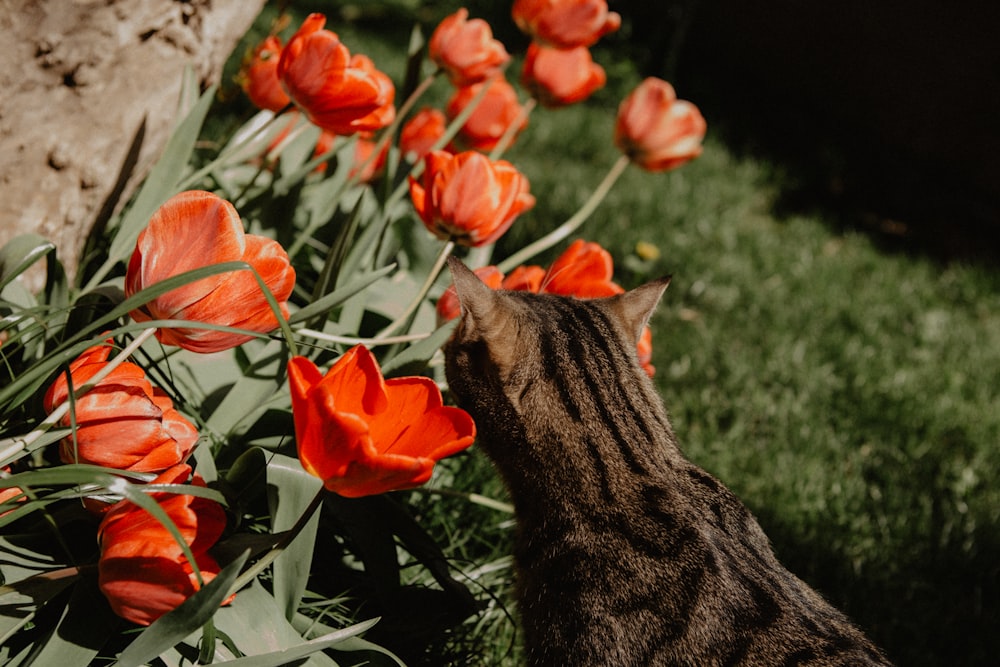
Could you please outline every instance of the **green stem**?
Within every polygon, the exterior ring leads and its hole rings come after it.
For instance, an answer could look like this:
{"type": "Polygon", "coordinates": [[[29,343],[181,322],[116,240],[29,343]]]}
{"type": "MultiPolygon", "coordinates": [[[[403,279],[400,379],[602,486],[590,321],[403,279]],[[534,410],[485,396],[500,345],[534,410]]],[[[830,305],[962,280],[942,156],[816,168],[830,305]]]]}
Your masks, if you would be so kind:
{"type": "Polygon", "coordinates": [[[380,340],[391,335],[401,328],[404,327],[419,307],[435,282],[454,246],[454,241],[448,241],[443,246],[432,269],[415,297],[406,309],[404,313],[374,337],[380,340]]]}
{"type": "Polygon", "coordinates": [[[623,154],[612,166],[599,185],[595,188],[590,197],[576,213],[558,227],[539,239],[513,254],[498,265],[499,270],[505,273],[509,271],[565,239],[577,229],[591,215],[607,194],[628,165],[631,160],[623,154]]]}

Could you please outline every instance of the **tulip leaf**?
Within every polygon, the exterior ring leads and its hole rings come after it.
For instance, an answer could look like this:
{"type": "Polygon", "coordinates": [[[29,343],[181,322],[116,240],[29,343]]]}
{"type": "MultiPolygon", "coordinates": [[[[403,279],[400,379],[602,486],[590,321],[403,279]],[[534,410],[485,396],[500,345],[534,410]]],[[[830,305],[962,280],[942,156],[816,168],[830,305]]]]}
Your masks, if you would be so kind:
{"type": "MultiPolygon", "coordinates": [[[[10,637],[33,618],[36,612],[50,600],[76,581],[79,577],[77,568],[65,568],[58,570],[40,573],[0,587],[0,645],[4,644],[10,637]]],[[[3,549],[5,560],[7,557],[6,549],[3,549]]]]}
{"type": "Polygon", "coordinates": [[[178,643],[207,623],[218,610],[230,593],[230,588],[242,569],[248,554],[244,553],[241,557],[224,567],[220,573],[174,610],[160,617],[145,630],[119,655],[117,667],[139,667],[178,643]]]}
{"type": "Polygon", "coordinates": [[[397,265],[392,264],[357,277],[344,286],[340,287],[293,313],[289,316],[288,323],[293,324],[307,320],[321,313],[325,313],[344,302],[395,270],[397,265]]]}
{"type": "Polygon", "coordinates": [[[457,319],[442,325],[427,337],[411,345],[399,353],[382,363],[381,367],[384,375],[394,374],[399,375],[407,371],[410,367],[419,365],[419,368],[412,372],[417,372],[425,366],[427,362],[446,342],[457,324],[457,319]]]}
{"type": "Polygon", "coordinates": [[[320,651],[330,648],[335,648],[340,644],[361,634],[368,630],[377,623],[377,618],[357,623],[353,625],[316,638],[286,649],[267,654],[254,655],[225,662],[226,667],[280,667],[310,656],[320,651]]]}
{"type": "MultiPolygon", "coordinates": [[[[178,185],[189,162],[206,116],[215,96],[217,86],[211,86],[203,94],[170,136],[160,158],[151,170],[127,212],[122,218],[109,249],[107,261],[95,274],[88,285],[88,289],[99,283],[115,264],[126,259],[133,251],[137,238],[159,206],[176,193],[178,185]]],[[[182,100],[187,93],[182,90],[182,100]]]]}
{"type": "Polygon", "coordinates": [[[39,649],[32,657],[30,664],[42,667],[57,665],[64,667],[88,667],[112,635],[120,630],[120,624],[97,588],[94,580],[80,580],[74,588],[58,622],[47,637],[42,642],[39,649]]]}
{"type": "Polygon", "coordinates": [[[55,252],[56,246],[50,241],[36,234],[25,234],[14,237],[0,249],[0,289],[25,271],[38,260],[47,255],[55,252]]]}
{"type": "MultiPolygon", "coordinates": [[[[269,501],[272,506],[272,532],[277,533],[292,528],[322,489],[322,481],[304,470],[298,459],[275,454],[268,466],[268,491],[269,501]]],[[[283,610],[285,618],[290,619],[294,616],[306,587],[311,569],[313,552],[319,521],[319,512],[315,512],[300,532],[273,563],[273,583],[274,597],[283,610]]]]}
{"type": "Polygon", "coordinates": [[[255,356],[240,378],[226,391],[225,396],[208,417],[206,424],[207,429],[228,439],[241,433],[255,420],[270,401],[284,388],[284,367],[287,360],[287,348],[279,341],[269,341],[255,356]]]}

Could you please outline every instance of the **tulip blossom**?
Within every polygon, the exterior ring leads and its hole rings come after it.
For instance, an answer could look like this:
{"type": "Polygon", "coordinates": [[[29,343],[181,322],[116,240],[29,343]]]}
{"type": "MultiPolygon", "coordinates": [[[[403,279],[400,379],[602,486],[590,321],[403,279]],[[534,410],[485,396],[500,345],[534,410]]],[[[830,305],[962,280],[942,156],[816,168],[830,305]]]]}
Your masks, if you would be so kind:
{"type": "MultiPolygon", "coordinates": [[[[154,214],[146,229],[140,234],[125,277],[125,294],[130,297],[142,289],[186,271],[232,261],[245,261],[258,273],[279,304],[282,316],[288,318],[287,301],[294,286],[295,276],[287,255],[277,242],[260,236],[245,234],[241,220],[232,204],[209,192],[186,191],[172,197],[154,214]]],[[[130,313],[136,321],[171,319],[192,321],[192,327],[158,328],[155,335],[163,344],[176,345],[195,352],[214,352],[231,348],[250,340],[253,336],[200,328],[197,323],[224,325],[261,333],[272,331],[278,326],[278,321],[253,273],[247,270],[237,270],[212,275],[189,283],[160,295],[130,313]]]]}
{"type": "Polygon", "coordinates": [[[578,47],[566,49],[558,49],[533,43],[528,48],[522,72],[521,80],[524,85],[543,106],[551,108],[573,104],[588,98],[593,92],[604,86],[606,79],[604,69],[593,61],[588,47],[578,47]]]}
{"type": "Polygon", "coordinates": [[[284,89],[294,103],[304,112],[312,123],[337,135],[346,136],[361,131],[375,131],[391,123],[395,116],[393,104],[395,89],[389,77],[377,69],[368,57],[361,55],[352,56],[335,33],[323,29],[326,19],[322,14],[314,13],[309,16],[282,51],[277,70],[278,77],[284,89]]]}
{"type": "MultiPolygon", "coordinates": [[[[496,267],[490,266],[478,269],[474,272],[489,288],[514,291],[555,294],[583,299],[607,297],[623,293],[624,289],[612,280],[614,268],[611,254],[598,244],[577,239],[545,270],[537,266],[519,266],[505,277],[496,267]]],[[[637,357],[640,365],[649,376],[653,376],[656,368],[651,364],[652,352],[652,334],[648,326],[643,329],[637,344],[637,357]]],[[[452,285],[444,292],[437,305],[437,313],[440,323],[460,315],[460,307],[452,285]]]]}
{"type": "MultiPolygon", "coordinates": [[[[399,147],[405,159],[414,164],[423,158],[446,132],[447,121],[444,113],[437,109],[427,107],[420,110],[404,124],[400,132],[399,147]]],[[[446,145],[443,149],[452,152],[446,145]]]]}
{"type": "Polygon", "coordinates": [[[515,90],[504,78],[494,78],[483,83],[475,84],[457,89],[447,104],[446,109],[449,119],[454,119],[478,96],[483,86],[489,86],[459,131],[459,136],[468,148],[485,152],[492,151],[511,125],[517,124],[517,132],[527,126],[527,117],[519,101],[515,90]]]}
{"type": "Polygon", "coordinates": [[[702,143],[706,130],[706,123],[697,107],[692,103],[677,99],[673,87],[666,81],[651,77],[646,79],[624,99],[619,108],[614,133],[615,143],[629,158],[632,162],[647,170],[655,172],[673,169],[700,155],[702,151],[702,143]]]}
{"type": "MultiPolygon", "coordinates": [[[[195,426],[174,409],[171,399],[158,388],[153,388],[142,368],[130,362],[122,362],[92,389],[75,400],[73,406],[76,427],[75,436],[64,437],[60,446],[60,459],[66,463],[84,463],[137,472],[159,472],[186,460],[196,444],[198,432],[195,426]]],[[[112,349],[108,343],[91,347],[70,364],[69,370],[74,388],[79,388],[106,366],[112,349]]],[[[43,408],[50,413],[67,400],[70,388],[65,374],[60,374],[45,393],[43,408]]],[[[70,427],[74,422],[68,412],[59,422],[61,426],[70,427]]]]}
{"type": "Polygon", "coordinates": [[[462,8],[442,20],[433,33],[428,44],[428,54],[431,60],[445,72],[455,86],[467,86],[497,75],[510,58],[502,43],[494,39],[489,24],[481,19],[468,20],[468,10],[462,8]]]}
{"type": "MultiPolygon", "coordinates": [[[[199,586],[193,567],[172,535],[155,517],[130,501],[125,500],[116,504],[105,514],[97,532],[101,551],[98,566],[98,585],[116,614],[129,621],[141,625],[148,625],[164,614],[176,608],[198,590],[199,586]]],[[[202,580],[206,583],[218,575],[221,567],[207,551],[218,541],[226,526],[225,512],[217,502],[197,496],[159,492],[153,496],[177,527],[195,558],[202,580]]],[[[153,481],[159,484],[183,484],[192,471],[189,466],[182,464],[169,469],[153,481]]],[[[205,486],[197,476],[192,483],[205,486]]]]}
{"type": "MultiPolygon", "coordinates": [[[[358,182],[367,183],[373,180],[383,172],[388,155],[389,145],[385,143],[377,156],[373,155],[378,143],[371,132],[358,133],[354,154],[354,163],[348,175],[353,178],[357,178],[358,182]]],[[[321,154],[317,144],[317,155],[321,154]]],[[[331,141],[326,150],[333,145],[331,141]]]]}
{"type": "Polygon", "coordinates": [[[306,470],[322,480],[326,489],[347,497],[358,497],[419,486],[430,478],[436,461],[471,446],[475,436],[475,426],[471,417],[461,409],[443,405],[440,389],[429,377],[383,378],[377,362],[367,349],[359,345],[351,349],[334,364],[324,376],[310,360],[303,357],[292,357],[288,365],[293,414],[299,459],[306,470]]]}
{"type": "Polygon", "coordinates": [[[410,177],[410,194],[416,211],[429,231],[440,238],[450,240],[462,245],[475,247],[494,242],[508,229],[518,215],[534,206],[535,199],[529,192],[529,181],[508,162],[503,160],[493,161],[476,151],[468,151],[454,155],[444,151],[435,151],[425,156],[425,168],[419,180],[410,177]]]}
{"type": "Polygon", "coordinates": [[[604,35],[617,30],[621,24],[621,18],[619,14],[609,11],[606,0],[515,0],[512,7],[512,17],[521,31],[538,41],[559,48],[568,48],[593,45],[604,35]]]}
{"type": "Polygon", "coordinates": [[[282,48],[279,38],[273,35],[268,37],[254,49],[251,56],[244,61],[238,76],[239,83],[253,104],[262,109],[280,112],[292,102],[282,87],[277,75],[277,70],[282,48]]]}

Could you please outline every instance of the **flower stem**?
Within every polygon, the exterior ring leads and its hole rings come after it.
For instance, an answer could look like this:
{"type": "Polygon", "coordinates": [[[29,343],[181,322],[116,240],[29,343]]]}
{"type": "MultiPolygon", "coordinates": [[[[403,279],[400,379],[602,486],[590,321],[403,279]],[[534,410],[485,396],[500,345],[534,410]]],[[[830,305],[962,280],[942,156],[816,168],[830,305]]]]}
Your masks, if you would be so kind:
{"type": "Polygon", "coordinates": [[[539,239],[513,254],[498,265],[499,270],[505,273],[555,245],[569,236],[590,216],[605,197],[611,188],[630,162],[628,156],[622,155],[612,166],[601,182],[594,190],[589,198],[577,212],[558,227],[539,239]]]}
{"type": "Polygon", "coordinates": [[[442,248],[435,263],[417,294],[403,313],[394,321],[374,337],[380,341],[405,326],[424,300],[437,278],[455,245],[453,241],[447,241],[442,248]]]}
{"type": "Polygon", "coordinates": [[[140,332],[133,341],[86,382],[80,385],[73,394],[72,400],[69,398],[57,407],[32,431],[22,437],[4,441],[0,441],[0,446],[6,445],[0,451],[0,463],[24,450],[56,424],[69,410],[72,401],[78,399],[96,386],[143,344],[156,331],[155,327],[151,327],[140,332]]]}

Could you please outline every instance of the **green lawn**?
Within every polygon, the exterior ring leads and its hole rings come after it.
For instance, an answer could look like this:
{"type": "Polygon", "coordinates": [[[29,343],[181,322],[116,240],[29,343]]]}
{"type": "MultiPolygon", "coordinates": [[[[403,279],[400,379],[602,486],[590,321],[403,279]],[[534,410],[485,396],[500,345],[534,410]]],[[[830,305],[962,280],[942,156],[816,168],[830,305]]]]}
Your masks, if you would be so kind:
{"type": "MultiPolygon", "coordinates": [[[[614,254],[619,281],[628,286],[668,272],[674,279],[653,323],[656,379],[686,454],[731,487],[758,516],[782,561],[858,621],[899,665],[988,665],[1000,650],[1000,492],[996,483],[1000,476],[1000,276],[995,267],[933,260],[916,252],[884,251],[868,235],[845,231],[821,210],[809,215],[777,215],[775,206],[784,185],[781,166],[735,155],[720,141],[711,118],[704,156],[676,172],[655,175],[631,167],[578,235],[601,243],[614,254]],[[646,262],[634,254],[637,241],[654,244],[660,259],[646,262]]],[[[627,63],[610,64],[601,52],[611,80],[608,88],[586,105],[558,111],[535,110],[529,126],[506,156],[528,175],[538,202],[501,243],[497,255],[511,252],[573,214],[618,155],[609,137],[617,101],[639,78],[627,63]]],[[[466,572],[487,610],[436,644],[426,664],[517,664],[512,622],[507,615],[511,572],[505,559],[512,525],[508,514],[457,498],[415,493],[414,507],[431,533],[446,546],[456,568],[466,572]]],[[[503,499],[503,493],[483,456],[474,452],[443,465],[435,485],[503,499]]],[[[352,49],[369,52],[383,69],[398,77],[402,54],[372,23],[358,28],[330,22],[352,49]]]]}

